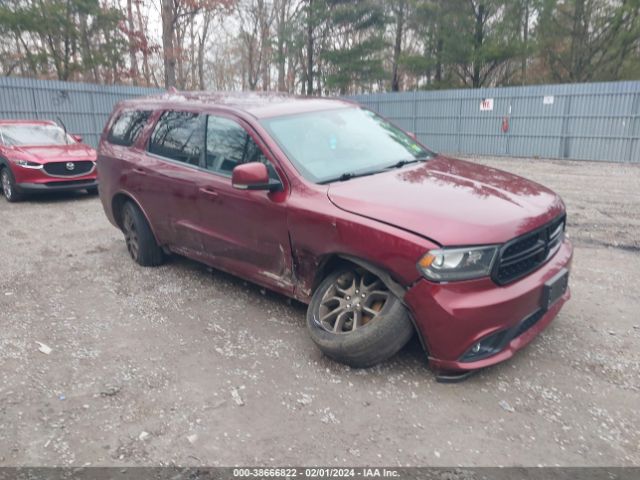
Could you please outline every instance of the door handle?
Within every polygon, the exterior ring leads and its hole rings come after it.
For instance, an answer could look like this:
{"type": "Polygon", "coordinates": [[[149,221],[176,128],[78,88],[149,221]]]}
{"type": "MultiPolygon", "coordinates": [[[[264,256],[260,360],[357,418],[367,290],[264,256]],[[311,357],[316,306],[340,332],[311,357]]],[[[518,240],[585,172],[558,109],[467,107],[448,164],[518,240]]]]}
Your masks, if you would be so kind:
{"type": "Polygon", "coordinates": [[[218,194],[216,191],[212,190],[207,187],[202,187],[198,190],[202,193],[210,197],[215,198],[219,195],[218,194]]]}

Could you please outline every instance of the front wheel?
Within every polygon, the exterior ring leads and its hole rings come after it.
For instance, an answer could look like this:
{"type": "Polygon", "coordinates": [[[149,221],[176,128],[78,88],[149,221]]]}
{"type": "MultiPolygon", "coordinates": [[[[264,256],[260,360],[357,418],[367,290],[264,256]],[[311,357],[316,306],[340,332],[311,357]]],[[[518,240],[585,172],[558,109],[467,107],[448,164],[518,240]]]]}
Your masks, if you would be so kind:
{"type": "Polygon", "coordinates": [[[347,267],[331,273],[320,284],[313,296],[307,312],[307,325],[312,339],[324,354],[338,361],[357,368],[368,367],[384,361],[396,354],[412,337],[414,330],[409,314],[401,302],[378,277],[360,267],[347,267]]]}
{"type": "Polygon", "coordinates": [[[16,184],[15,179],[11,171],[8,167],[3,167],[5,168],[0,169],[0,182],[2,186],[2,191],[7,201],[12,202],[16,202],[22,200],[22,194],[18,190],[16,184]]]}

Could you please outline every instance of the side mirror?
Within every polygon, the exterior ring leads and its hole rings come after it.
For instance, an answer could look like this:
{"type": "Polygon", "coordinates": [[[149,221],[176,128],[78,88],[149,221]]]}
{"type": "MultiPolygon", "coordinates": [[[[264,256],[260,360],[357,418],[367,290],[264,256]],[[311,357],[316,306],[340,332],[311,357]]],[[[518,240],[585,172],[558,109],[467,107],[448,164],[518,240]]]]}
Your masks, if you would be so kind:
{"type": "Polygon", "coordinates": [[[267,190],[271,191],[278,190],[282,187],[280,181],[269,178],[269,174],[266,165],[260,162],[251,162],[236,166],[232,172],[232,186],[237,189],[244,190],[267,190]]]}
{"type": "Polygon", "coordinates": [[[83,139],[84,138],[80,135],[76,134],[72,134],[71,137],[78,143],[82,143],[83,139]]]}

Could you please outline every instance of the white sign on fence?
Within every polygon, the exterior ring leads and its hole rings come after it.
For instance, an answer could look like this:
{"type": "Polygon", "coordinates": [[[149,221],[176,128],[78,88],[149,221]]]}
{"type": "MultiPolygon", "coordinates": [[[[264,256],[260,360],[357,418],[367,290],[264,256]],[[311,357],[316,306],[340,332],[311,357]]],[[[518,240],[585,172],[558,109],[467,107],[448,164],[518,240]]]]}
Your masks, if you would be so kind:
{"type": "Polygon", "coordinates": [[[480,111],[493,111],[494,99],[492,98],[486,98],[481,101],[480,106],[480,111]]]}
{"type": "Polygon", "coordinates": [[[543,99],[543,104],[546,105],[550,105],[554,104],[554,96],[544,96],[543,99]]]}

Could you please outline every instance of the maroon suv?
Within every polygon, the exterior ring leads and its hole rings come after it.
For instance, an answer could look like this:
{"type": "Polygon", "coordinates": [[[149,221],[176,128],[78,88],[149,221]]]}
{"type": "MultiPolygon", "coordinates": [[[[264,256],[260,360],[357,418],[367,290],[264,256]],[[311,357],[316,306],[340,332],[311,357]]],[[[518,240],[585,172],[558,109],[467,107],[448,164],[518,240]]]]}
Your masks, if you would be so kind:
{"type": "Polygon", "coordinates": [[[169,251],[184,255],[309,304],[307,322],[311,338],[327,356],[356,367],[367,367],[393,356],[416,331],[440,380],[463,379],[470,372],[507,359],[541,333],[569,298],[568,277],[573,248],[565,236],[565,209],[562,200],[549,189],[512,174],[435,154],[397,127],[372,112],[346,101],[257,94],[172,93],[163,96],[129,100],[117,105],[103,133],[99,148],[100,197],[109,220],[123,231],[131,257],[142,266],[158,266],[169,251]]]}

